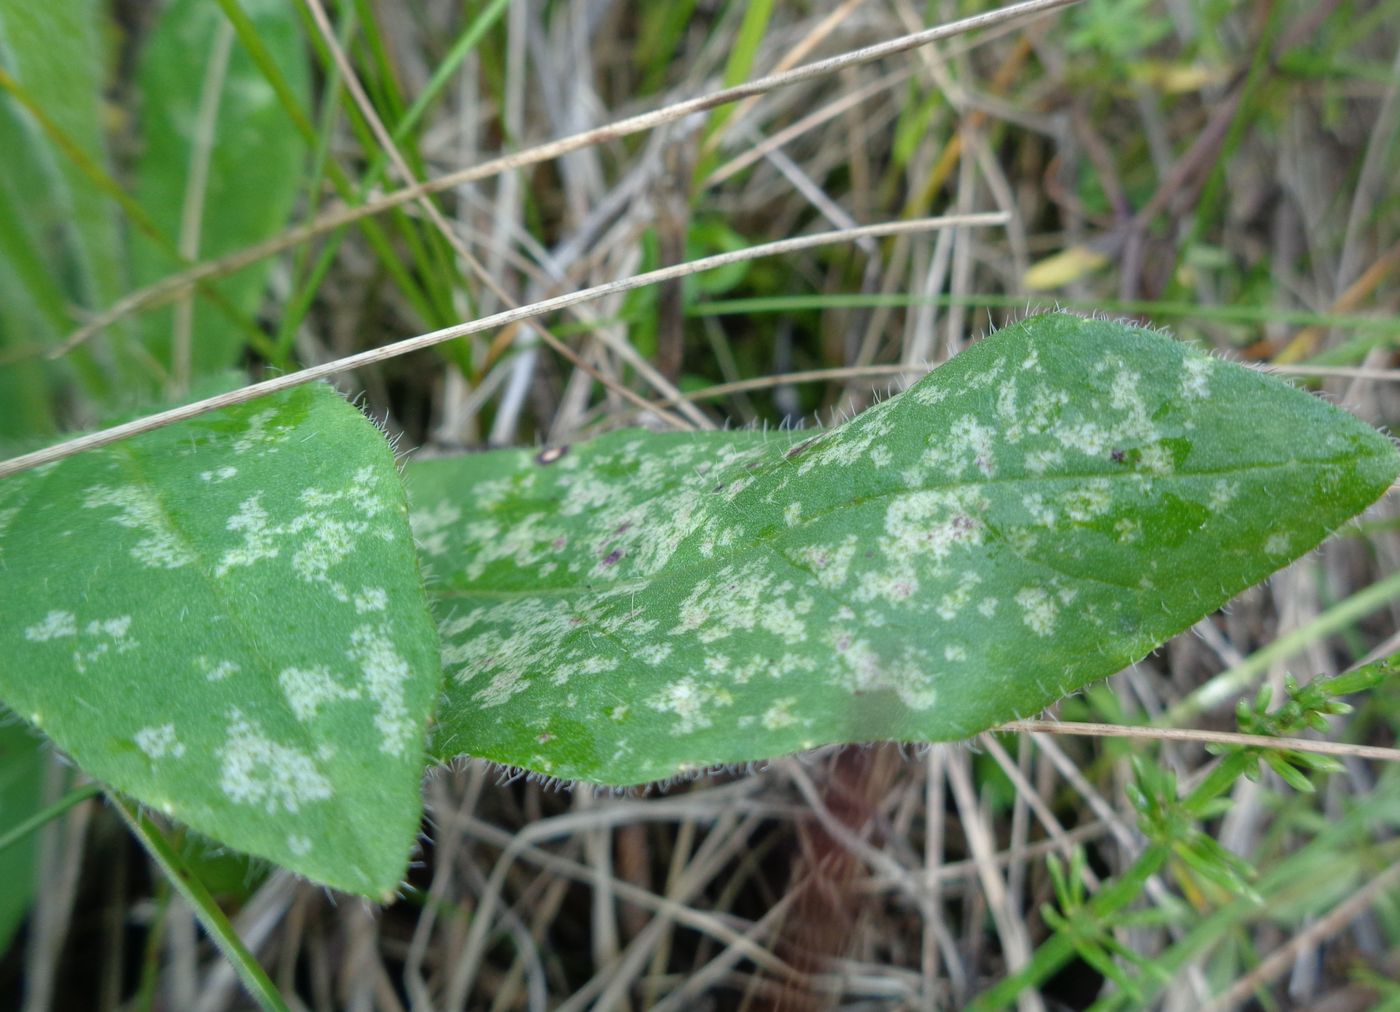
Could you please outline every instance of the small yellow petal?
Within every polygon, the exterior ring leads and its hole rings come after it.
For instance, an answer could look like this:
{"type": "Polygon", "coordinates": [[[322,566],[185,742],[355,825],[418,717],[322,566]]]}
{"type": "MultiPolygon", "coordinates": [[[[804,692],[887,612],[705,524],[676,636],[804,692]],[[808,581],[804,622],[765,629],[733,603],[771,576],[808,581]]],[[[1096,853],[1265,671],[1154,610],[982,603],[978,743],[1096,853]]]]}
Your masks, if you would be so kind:
{"type": "Polygon", "coordinates": [[[1197,92],[1210,85],[1223,83],[1228,80],[1231,71],[1228,66],[1197,63],[1179,63],[1163,61],[1148,61],[1138,67],[1134,75],[1140,82],[1164,94],[1180,94],[1197,92]]]}
{"type": "Polygon", "coordinates": [[[1023,280],[1023,287],[1033,291],[1045,291],[1063,286],[1107,265],[1110,260],[1103,254],[1084,246],[1072,246],[1037,262],[1026,271],[1023,280]]]}

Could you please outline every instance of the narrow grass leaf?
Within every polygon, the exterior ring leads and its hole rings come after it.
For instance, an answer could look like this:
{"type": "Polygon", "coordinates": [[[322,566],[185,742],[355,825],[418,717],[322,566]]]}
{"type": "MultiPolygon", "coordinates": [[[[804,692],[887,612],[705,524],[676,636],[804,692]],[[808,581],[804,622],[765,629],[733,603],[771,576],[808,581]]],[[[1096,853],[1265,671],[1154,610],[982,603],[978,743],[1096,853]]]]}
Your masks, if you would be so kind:
{"type": "MultiPolygon", "coordinates": [[[[66,152],[53,144],[28,108],[6,91],[20,88],[74,147],[95,164],[105,163],[101,99],[105,75],[97,38],[102,19],[96,4],[82,0],[52,8],[10,0],[0,0],[0,72],[5,75],[6,89],[0,92],[0,151],[4,152],[0,189],[0,353],[19,352],[20,360],[0,368],[0,440],[48,435],[55,430],[56,398],[65,370],[26,353],[53,342],[71,326],[71,306],[98,307],[113,301],[125,288],[115,214],[98,188],[66,152]]],[[[66,363],[89,394],[104,395],[112,380],[83,348],[66,363]]],[[[120,343],[122,327],[110,331],[109,338],[120,343]]]]}
{"type": "MultiPolygon", "coordinates": [[[[41,740],[11,715],[0,709],[0,839],[19,827],[39,811],[42,801],[43,744],[41,740]]],[[[0,955],[4,954],[17,927],[28,911],[36,882],[35,859],[35,839],[31,834],[0,849],[0,955]]]]}
{"type": "MultiPolygon", "coordinates": [[[[286,226],[303,180],[304,145],[275,91],[215,4],[200,0],[176,0],[164,8],[142,52],[137,75],[142,146],[136,170],[138,200],[154,222],[194,260],[212,259],[260,240],[286,226]],[[226,62],[215,59],[226,46],[226,62]]],[[[263,47],[261,55],[279,68],[282,84],[302,108],[308,104],[309,67],[294,5],[260,3],[247,5],[247,16],[263,47]]],[[[245,336],[224,312],[201,300],[186,331],[198,336],[191,347],[193,376],[228,368],[238,359],[245,336]]],[[[250,316],[258,311],[272,263],[263,262],[219,282],[217,288],[235,308],[250,316]]],[[[140,234],[133,236],[133,260],[137,285],[158,281],[179,267],[151,241],[140,234]]],[[[143,336],[161,360],[169,364],[175,310],[167,307],[143,318],[143,336]]]]}
{"type": "Polygon", "coordinates": [[[413,519],[438,609],[447,683],[434,746],[438,756],[472,754],[555,777],[632,784],[837,742],[956,740],[1029,713],[1120,669],[1316,544],[1385,491],[1400,467],[1391,442],[1347,414],[1278,380],[1226,363],[1143,328],[1055,313],[1031,318],[980,342],[908,390],[834,429],[812,433],[614,433],[585,445],[420,462],[408,470],[413,519]]]}
{"type": "Polygon", "coordinates": [[[314,385],[197,420],[0,482],[0,652],[0,699],[106,784],[232,847],[278,862],[318,882],[379,897],[399,883],[418,827],[424,734],[440,678],[435,634],[427,610],[407,522],[407,508],[391,451],[371,424],[326,386],[314,385]]]}
{"type": "MultiPolygon", "coordinates": [[[[106,163],[103,96],[107,81],[101,34],[105,21],[102,5],[92,0],[73,0],[57,4],[36,4],[20,0],[0,0],[0,62],[74,148],[99,166],[106,163]]],[[[45,183],[23,189],[23,213],[41,216],[34,222],[46,235],[53,226],[64,236],[66,264],[79,277],[78,301],[89,309],[107,305],[124,291],[123,259],[112,205],[79,165],[43,138],[37,125],[26,123],[30,145],[6,151],[7,173],[12,160],[22,165],[29,180],[39,173],[45,183]]]]}

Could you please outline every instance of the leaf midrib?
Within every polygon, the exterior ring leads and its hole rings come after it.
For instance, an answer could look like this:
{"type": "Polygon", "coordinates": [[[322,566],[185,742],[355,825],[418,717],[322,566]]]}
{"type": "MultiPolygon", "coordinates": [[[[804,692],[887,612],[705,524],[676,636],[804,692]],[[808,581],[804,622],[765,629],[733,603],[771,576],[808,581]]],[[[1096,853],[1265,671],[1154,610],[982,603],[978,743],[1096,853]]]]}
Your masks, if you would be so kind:
{"type": "MultiPolygon", "coordinates": [[[[194,566],[202,582],[208,586],[215,601],[225,614],[235,617],[233,623],[246,643],[248,652],[269,676],[274,676],[276,667],[258,642],[250,617],[232,603],[242,595],[226,593],[221,580],[214,576],[208,552],[195,541],[170,511],[159,485],[148,476],[148,469],[136,446],[118,443],[113,449],[118,451],[117,458],[150,494],[170,529],[198,561],[194,566]]],[[[341,813],[342,824],[349,824],[357,806],[343,796],[341,788],[348,785],[337,780],[336,790],[333,794],[334,805],[341,813]]],[[[294,719],[295,733],[312,754],[321,742],[316,739],[309,727],[294,719]]],[[[355,836],[358,865],[372,869],[377,862],[362,849],[362,840],[355,836]]],[[[285,701],[269,691],[268,698],[288,712],[290,708],[285,701]]],[[[327,880],[343,877],[317,874],[327,880]]],[[[317,867],[325,867],[324,862],[317,862],[317,867]]]]}
{"type": "MultiPolygon", "coordinates": [[[[898,488],[865,496],[854,497],[826,509],[803,516],[793,525],[773,528],[770,533],[762,534],[724,556],[692,561],[674,569],[665,564],[653,573],[600,587],[586,584],[522,590],[497,590],[486,587],[457,586],[447,590],[429,590],[434,600],[449,600],[474,597],[513,598],[561,597],[639,589],[650,586],[663,577],[676,578],[696,570],[715,568],[738,560],[756,549],[766,547],[788,532],[797,531],[835,513],[885,499],[922,492],[957,490],[1024,483],[1044,484],[1102,479],[1119,481],[1147,477],[1154,481],[1181,481],[1246,473],[1255,471],[1318,468],[1338,464],[1337,458],[1292,459],[1281,461],[1174,473],[1167,475],[1147,475],[1134,471],[1045,476],[1023,474],[978,480],[898,488]]],[[[1031,559],[1025,560],[1059,572],[1055,567],[1031,559]]],[[[1354,455],[1340,462],[1355,461],[1363,455],[1354,455]]],[[[1108,582],[1089,577],[1083,577],[1097,582],[1108,582]]],[[[1116,584],[1108,584],[1118,589],[1126,589],[1116,584]]],[[[691,538],[692,530],[683,541],[691,538]]]]}

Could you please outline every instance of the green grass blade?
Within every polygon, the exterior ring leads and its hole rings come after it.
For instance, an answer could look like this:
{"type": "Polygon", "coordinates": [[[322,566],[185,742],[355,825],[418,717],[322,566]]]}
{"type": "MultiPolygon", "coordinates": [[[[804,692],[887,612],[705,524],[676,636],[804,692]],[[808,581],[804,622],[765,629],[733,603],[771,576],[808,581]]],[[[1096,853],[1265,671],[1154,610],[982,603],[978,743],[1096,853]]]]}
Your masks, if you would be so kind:
{"type": "MultiPolygon", "coordinates": [[[[727,61],[723,77],[724,86],[729,87],[741,83],[750,76],[771,19],[773,8],[772,0],[742,4],[742,19],[727,61]]],[[[711,113],[705,131],[706,139],[719,133],[734,111],[734,106],[724,106],[711,113]]]]}
{"type": "MultiPolygon", "coordinates": [[[[99,34],[105,22],[101,5],[91,0],[77,0],[56,4],[36,4],[21,0],[0,0],[0,62],[83,156],[99,167],[107,163],[102,104],[107,69],[99,34]]],[[[125,290],[124,261],[115,217],[104,193],[94,185],[82,166],[35,136],[32,155],[46,177],[47,186],[29,195],[37,204],[62,207],[67,252],[80,280],[78,302],[89,307],[106,306],[125,290]]],[[[10,151],[7,160],[20,154],[10,151]]]]}
{"type": "MultiPolygon", "coordinates": [[[[137,200],[162,236],[174,237],[187,260],[207,260],[246,246],[286,226],[303,180],[304,145],[286,117],[286,104],[279,100],[279,85],[300,109],[309,94],[309,68],[295,10],[277,5],[260,5],[248,18],[261,46],[255,55],[233,39],[233,29],[216,6],[197,0],[178,0],[164,9],[142,53],[136,79],[140,95],[142,152],[136,167],[137,200]],[[269,84],[259,61],[270,61],[278,68],[277,85],[269,84]],[[214,73],[220,65],[211,57],[226,46],[224,73],[214,73]]],[[[173,306],[153,311],[142,319],[142,337],[160,362],[177,364],[178,379],[218,372],[236,362],[249,339],[244,329],[202,297],[185,320],[173,306]],[[189,354],[172,346],[177,321],[189,354]]],[[[239,315],[252,316],[260,305],[272,263],[264,262],[212,286],[239,315]]],[[[152,283],[180,266],[160,244],[138,235],[132,242],[136,284],[152,283]]]]}
{"type": "Polygon", "coordinates": [[[239,937],[226,916],[200,880],[191,873],[159,828],[143,813],[134,811],[122,800],[114,796],[110,800],[144,848],[164,873],[168,881],[190,905],[201,925],[234,969],[250,996],[267,1012],[288,1012],[288,1007],[277,988],[239,937]]]}
{"type": "Polygon", "coordinates": [[[0,718],[10,722],[0,726],[0,956],[6,951],[17,927],[28,911],[36,882],[35,871],[35,844],[29,834],[70,806],[40,810],[42,799],[41,787],[44,758],[42,741],[7,714],[0,713],[0,718]]]}

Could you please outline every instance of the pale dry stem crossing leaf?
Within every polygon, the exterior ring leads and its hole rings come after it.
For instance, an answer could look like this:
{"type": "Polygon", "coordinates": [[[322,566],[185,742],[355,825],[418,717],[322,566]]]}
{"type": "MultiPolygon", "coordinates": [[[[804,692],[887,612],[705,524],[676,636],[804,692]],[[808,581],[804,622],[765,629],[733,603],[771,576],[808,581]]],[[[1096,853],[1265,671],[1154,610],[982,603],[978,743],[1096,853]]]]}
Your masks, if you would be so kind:
{"type": "Polygon", "coordinates": [[[1384,492],[1400,468],[1390,441],[1345,413],[1282,382],[1202,354],[1153,331],[1056,313],[1027,319],[979,343],[904,393],[827,432],[803,433],[612,434],[587,444],[539,451],[513,450],[412,464],[408,473],[413,520],[439,616],[447,689],[433,744],[437,756],[475,755],[556,777],[622,785],[839,742],[956,740],[1031,713],[1133,661],[1313,546],[1384,492]]]}
{"type": "Polygon", "coordinates": [[[397,886],[418,828],[425,728],[439,684],[438,652],[408,529],[403,491],[390,449],[372,425],[328,387],[315,384],[0,481],[0,700],[44,732],[93,776],[216,839],[338,888],[379,897],[397,886]]]}

